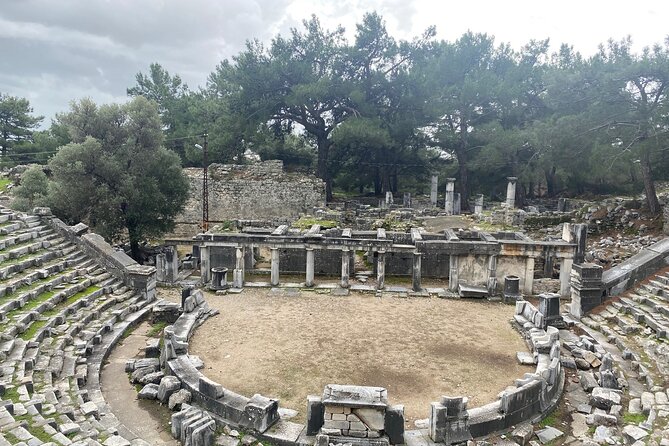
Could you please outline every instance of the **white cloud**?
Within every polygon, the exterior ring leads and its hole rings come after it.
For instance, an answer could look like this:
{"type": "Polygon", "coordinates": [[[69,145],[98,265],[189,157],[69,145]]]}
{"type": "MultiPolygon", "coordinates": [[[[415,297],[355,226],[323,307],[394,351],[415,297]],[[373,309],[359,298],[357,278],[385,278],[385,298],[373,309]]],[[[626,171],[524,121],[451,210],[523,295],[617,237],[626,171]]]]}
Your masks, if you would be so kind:
{"type": "Polygon", "coordinates": [[[203,84],[218,62],[239,52],[248,38],[267,42],[278,33],[287,34],[291,27],[301,27],[301,21],[315,13],[327,29],[343,24],[351,41],[355,33],[355,26],[366,12],[376,10],[385,18],[389,32],[397,38],[410,39],[421,34],[429,26],[436,25],[439,39],[454,40],[468,30],[493,34],[498,42],[509,42],[515,49],[533,39],[550,38],[555,49],[560,42],[570,43],[586,55],[592,54],[600,43],[611,37],[619,39],[631,34],[637,48],[662,41],[667,33],[665,21],[669,14],[669,3],[664,0],[649,0],[631,8],[629,2],[596,0],[590,1],[565,0],[558,2],[481,0],[470,2],[422,0],[60,0],[3,0],[0,12],[0,92],[29,98],[37,113],[51,117],[57,111],[65,111],[70,100],[88,96],[99,102],[124,101],[126,87],[133,86],[136,72],[146,72],[150,63],[158,62],[173,74],[178,74],[193,88],[203,84]]]}

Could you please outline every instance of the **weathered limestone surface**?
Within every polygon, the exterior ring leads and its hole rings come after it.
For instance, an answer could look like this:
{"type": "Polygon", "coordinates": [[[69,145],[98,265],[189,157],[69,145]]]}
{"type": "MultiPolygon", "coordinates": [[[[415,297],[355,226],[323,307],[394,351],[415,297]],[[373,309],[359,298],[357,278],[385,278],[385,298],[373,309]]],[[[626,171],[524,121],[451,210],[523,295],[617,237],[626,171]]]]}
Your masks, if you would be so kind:
{"type": "MultiPolygon", "coordinates": [[[[254,219],[291,218],[325,204],[325,189],[324,182],[314,176],[288,173],[283,172],[283,162],[278,160],[272,160],[249,165],[233,165],[211,164],[209,170],[209,218],[211,222],[238,219],[254,219]]],[[[184,211],[176,219],[175,236],[192,236],[198,232],[202,216],[202,168],[188,168],[184,170],[189,180],[191,192],[184,211]]]]}

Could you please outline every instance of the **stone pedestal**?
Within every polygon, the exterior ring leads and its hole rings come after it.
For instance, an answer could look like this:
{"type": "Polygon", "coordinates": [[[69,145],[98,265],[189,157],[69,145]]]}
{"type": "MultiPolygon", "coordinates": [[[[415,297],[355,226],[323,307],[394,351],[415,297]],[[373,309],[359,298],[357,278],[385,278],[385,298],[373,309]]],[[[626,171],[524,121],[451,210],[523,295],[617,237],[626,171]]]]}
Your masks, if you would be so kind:
{"type": "Polygon", "coordinates": [[[141,297],[149,302],[155,300],[156,287],[157,283],[156,276],[156,271],[155,267],[136,264],[127,267],[126,270],[128,274],[128,285],[141,295],[141,297]]]}
{"type": "Polygon", "coordinates": [[[539,311],[543,316],[544,327],[540,327],[545,330],[547,326],[554,326],[560,328],[564,328],[564,322],[560,313],[560,295],[555,293],[544,293],[539,295],[539,311]]]}
{"type": "Polygon", "coordinates": [[[270,282],[271,286],[279,286],[279,252],[278,248],[270,248],[271,256],[271,277],[270,282]]]}
{"type": "Polygon", "coordinates": [[[227,282],[227,278],[228,268],[217,267],[211,269],[212,276],[211,285],[212,290],[221,290],[229,288],[229,286],[227,282]]]}
{"type": "Polygon", "coordinates": [[[308,287],[314,287],[314,264],[315,260],[314,253],[314,248],[306,248],[306,272],[305,285],[308,287]]]}
{"type": "Polygon", "coordinates": [[[520,277],[513,275],[509,275],[504,277],[504,288],[503,293],[505,302],[509,302],[521,300],[522,296],[520,292],[520,277]]]}
{"type": "Polygon", "coordinates": [[[588,312],[602,303],[602,273],[603,269],[600,265],[584,263],[582,264],[573,264],[571,271],[571,296],[570,313],[575,317],[580,318],[588,312]]]}
{"type": "Polygon", "coordinates": [[[506,206],[510,209],[515,208],[515,201],[516,189],[517,177],[507,177],[508,182],[507,189],[506,206]]]}
{"type": "Polygon", "coordinates": [[[455,178],[447,178],[445,201],[445,213],[448,215],[453,215],[454,203],[454,188],[455,178]]]}
{"type": "Polygon", "coordinates": [[[430,202],[432,206],[436,206],[437,204],[438,190],[438,176],[436,175],[432,175],[431,180],[430,202]]]}
{"type": "Polygon", "coordinates": [[[377,254],[377,289],[382,290],[385,285],[385,258],[386,250],[379,250],[377,254]]]}

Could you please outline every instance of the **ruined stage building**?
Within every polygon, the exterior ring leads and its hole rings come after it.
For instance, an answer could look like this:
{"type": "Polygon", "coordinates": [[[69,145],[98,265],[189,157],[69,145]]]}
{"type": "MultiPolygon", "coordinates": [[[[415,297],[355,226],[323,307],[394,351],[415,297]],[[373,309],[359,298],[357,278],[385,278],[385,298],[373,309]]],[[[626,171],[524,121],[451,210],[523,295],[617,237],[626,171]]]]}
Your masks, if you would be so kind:
{"type": "Polygon", "coordinates": [[[398,275],[411,276],[413,291],[422,291],[421,278],[448,278],[450,292],[456,292],[464,289],[477,289],[490,295],[499,293],[503,286],[505,276],[518,276],[523,294],[532,294],[535,260],[540,259],[544,265],[559,265],[560,277],[560,294],[566,297],[570,294],[569,278],[574,259],[582,258],[582,252],[585,247],[584,237],[575,237],[575,232],[584,232],[586,228],[577,225],[572,229],[566,223],[562,241],[534,241],[518,232],[499,232],[495,233],[447,230],[443,233],[421,233],[415,228],[409,233],[387,232],[383,229],[372,231],[353,231],[349,229],[330,229],[322,231],[318,224],[306,231],[290,230],[285,224],[274,229],[249,228],[239,233],[202,233],[190,240],[176,239],[165,241],[169,248],[158,261],[158,281],[175,282],[178,271],[176,245],[194,245],[194,251],[199,256],[202,282],[209,283],[212,277],[212,269],[217,272],[224,268],[232,272],[232,287],[239,288],[243,287],[245,272],[255,269],[254,254],[261,248],[269,249],[271,266],[270,286],[280,285],[282,274],[304,274],[304,286],[314,286],[316,275],[340,276],[340,287],[349,288],[349,276],[353,274],[355,253],[361,251],[372,266],[377,279],[376,288],[384,289],[386,275],[398,275]]]}

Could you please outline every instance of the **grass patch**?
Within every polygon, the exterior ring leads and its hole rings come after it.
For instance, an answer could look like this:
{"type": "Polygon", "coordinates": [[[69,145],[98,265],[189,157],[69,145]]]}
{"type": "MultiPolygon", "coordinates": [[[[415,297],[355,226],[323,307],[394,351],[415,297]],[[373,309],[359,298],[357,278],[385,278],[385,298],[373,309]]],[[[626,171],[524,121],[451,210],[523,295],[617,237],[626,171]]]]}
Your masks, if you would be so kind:
{"type": "Polygon", "coordinates": [[[30,325],[27,330],[20,334],[19,337],[24,340],[27,341],[33,338],[39,330],[43,328],[48,322],[48,320],[34,320],[30,325]]]}
{"type": "Polygon", "coordinates": [[[17,387],[13,387],[11,388],[7,388],[2,398],[6,400],[10,400],[14,402],[19,402],[19,396],[18,389],[17,387]]]}
{"type": "Polygon", "coordinates": [[[626,413],[623,415],[623,419],[626,424],[639,424],[643,422],[647,419],[646,415],[642,414],[636,414],[626,413]]]}
{"type": "Polygon", "coordinates": [[[558,415],[555,410],[552,412],[539,422],[539,426],[543,428],[548,427],[546,426],[551,426],[555,427],[559,420],[558,419],[558,415]]]}
{"type": "Polygon", "coordinates": [[[0,178],[0,191],[4,191],[6,190],[8,185],[12,184],[12,180],[8,178],[0,178]]]}
{"type": "Polygon", "coordinates": [[[35,427],[31,426],[29,426],[29,430],[33,436],[37,438],[44,443],[48,443],[52,441],[52,437],[45,431],[44,427],[35,427]]]}
{"type": "Polygon", "coordinates": [[[159,337],[161,334],[163,330],[167,325],[167,322],[163,321],[161,321],[152,325],[150,329],[147,334],[150,337],[159,337]]]}

